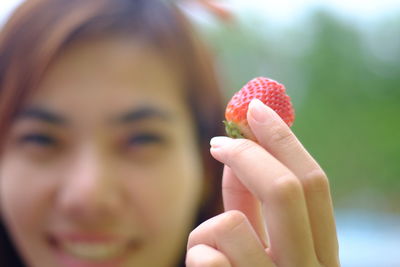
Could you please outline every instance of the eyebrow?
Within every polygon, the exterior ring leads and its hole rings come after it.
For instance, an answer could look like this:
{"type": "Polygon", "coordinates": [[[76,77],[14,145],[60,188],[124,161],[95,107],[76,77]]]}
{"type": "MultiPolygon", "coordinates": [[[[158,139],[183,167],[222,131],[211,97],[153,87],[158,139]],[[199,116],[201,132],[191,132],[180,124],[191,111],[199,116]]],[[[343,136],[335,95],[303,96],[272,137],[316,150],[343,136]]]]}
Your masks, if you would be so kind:
{"type": "Polygon", "coordinates": [[[42,108],[36,107],[33,107],[22,110],[17,116],[17,119],[33,119],[56,125],[63,125],[67,123],[67,120],[61,116],[51,111],[42,108]]]}
{"type": "Polygon", "coordinates": [[[112,119],[113,122],[120,124],[124,124],[141,121],[151,119],[157,119],[159,120],[168,122],[172,120],[172,117],[170,113],[164,110],[155,107],[147,106],[143,106],[145,107],[136,108],[126,112],[119,116],[112,119]]]}
{"type": "MultiPolygon", "coordinates": [[[[173,119],[170,113],[164,110],[154,107],[148,106],[144,106],[146,107],[135,108],[125,112],[121,115],[111,118],[111,123],[124,124],[132,123],[150,119],[157,119],[163,121],[169,122],[173,119]]],[[[37,120],[51,124],[58,125],[64,125],[68,123],[67,119],[56,113],[55,112],[38,107],[31,107],[21,111],[17,116],[17,119],[21,120],[24,119],[32,119],[37,120]]]]}

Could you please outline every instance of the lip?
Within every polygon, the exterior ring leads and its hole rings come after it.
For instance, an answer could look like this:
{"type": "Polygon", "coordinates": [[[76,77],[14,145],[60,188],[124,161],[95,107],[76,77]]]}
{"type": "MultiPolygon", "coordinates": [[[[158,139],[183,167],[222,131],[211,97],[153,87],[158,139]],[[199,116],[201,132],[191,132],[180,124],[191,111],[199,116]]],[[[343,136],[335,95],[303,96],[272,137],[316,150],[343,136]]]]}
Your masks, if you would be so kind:
{"type": "Polygon", "coordinates": [[[77,233],[65,233],[52,235],[55,239],[60,241],[75,242],[84,242],[93,243],[112,242],[120,242],[124,239],[118,237],[115,235],[108,234],[102,233],[89,233],[85,232],[81,233],[75,232],[77,233]]]}
{"type": "Polygon", "coordinates": [[[99,233],[64,233],[60,234],[50,235],[48,239],[50,245],[54,252],[57,261],[59,262],[60,266],[71,267],[114,267],[121,266],[128,256],[130,256],[142,246],[142,242],[138,239],[124,238],[114,235],[99,233]]]}

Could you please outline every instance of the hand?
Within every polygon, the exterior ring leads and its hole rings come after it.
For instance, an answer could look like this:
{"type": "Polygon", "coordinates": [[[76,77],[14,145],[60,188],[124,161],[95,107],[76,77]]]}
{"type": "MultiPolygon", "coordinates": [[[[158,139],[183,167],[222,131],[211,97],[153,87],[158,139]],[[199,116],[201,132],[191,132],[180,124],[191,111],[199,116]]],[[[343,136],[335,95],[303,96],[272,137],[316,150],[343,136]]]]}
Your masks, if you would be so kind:
{"type": "Polygon", "coordinates": [[[202,223],[189,235],[186,263],[188,267],[202,266],[207,267],[215,266],[222,267],[268,267],[272,266],[289,267],[339,266],[337,237],[328,179],[318,164],[305,149],[289,128],[273,110],[258,101],[251,101],[247,115],[249,124],[258,141],[257,143],[246,139],[233,139],[226,137],[212,138],[210,151],[214,158],[225,164],[223,179],[223,195],[225,212],[202,223]]]}

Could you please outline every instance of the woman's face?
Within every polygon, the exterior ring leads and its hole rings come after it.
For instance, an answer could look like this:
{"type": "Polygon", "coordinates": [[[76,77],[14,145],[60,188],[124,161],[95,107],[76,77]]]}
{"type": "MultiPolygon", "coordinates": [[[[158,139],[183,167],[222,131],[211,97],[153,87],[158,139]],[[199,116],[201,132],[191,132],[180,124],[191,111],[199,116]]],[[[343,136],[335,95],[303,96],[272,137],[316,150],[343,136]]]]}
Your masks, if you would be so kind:
{"type": "Polygon", "coordinates": [[[190,113],[183,96],[182,82],[167,61],[162,60],[153,50],[133,40],[119,37],[81,42],[70,46],[50,67],[40,85],[13,125],[0,161],[0,199],[2,219],[6,225],[18,249],[29,266],[42,267],[67,266],[81,267],[138,266],[169,266],[175,263],[184,248],[188,232],[196,215],[201,196],[203,175],[201,159],[190,113]]]}

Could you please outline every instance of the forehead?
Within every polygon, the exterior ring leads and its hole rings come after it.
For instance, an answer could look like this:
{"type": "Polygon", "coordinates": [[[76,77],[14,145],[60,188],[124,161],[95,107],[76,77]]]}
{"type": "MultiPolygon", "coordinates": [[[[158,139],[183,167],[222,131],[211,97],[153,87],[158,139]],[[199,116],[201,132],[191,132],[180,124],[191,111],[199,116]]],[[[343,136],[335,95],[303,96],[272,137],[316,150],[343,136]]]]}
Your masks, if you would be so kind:
{"type": "Polygon", "coordinates": [[[135,105],[144,105],[148,104],[175,107],[183,104],[183,82],[173,62],[162,56],[153,48],[136,39],[113,36],[108,38],[99,38],[78,42],[70,46],[52,63],[31,99],[30,104],[37,106],[45,106],[58,111],[71,113],[76,112],[80,114],[83,110],[87,113],[117,112],[129,108],[135,105]]]}

